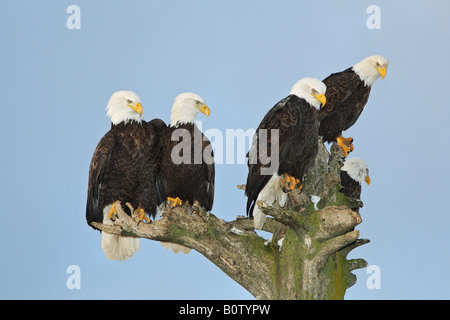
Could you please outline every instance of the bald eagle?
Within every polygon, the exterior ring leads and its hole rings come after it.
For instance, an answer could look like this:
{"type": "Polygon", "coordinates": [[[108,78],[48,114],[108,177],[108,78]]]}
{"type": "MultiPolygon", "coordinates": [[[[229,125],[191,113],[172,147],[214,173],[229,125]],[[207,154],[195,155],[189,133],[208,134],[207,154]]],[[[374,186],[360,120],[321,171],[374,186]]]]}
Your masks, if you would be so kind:
{"type": "MultiPolygon", "coordinates": [[[[157,207],[159,203],[156,187],[156,176],[158,171],[160,148],[158,130],[154,123],[158,124],[157,120],[149,123],[141,120],[143,111],[140,99],[136,93],[129,91],[118,91],[112,95],[107,105],[107,114],[111,120],[111,129],[105,134],[96,147],[90,164],[89,173],[86,213],[87,224],[93,227],[92,222],[111,224],[116,212],[114,203],[119,200],[124,204],[128,202],[138,211],[141,220],[148,220],[147,216],[155,216],[157,207]]],[[[107,258],[114,260],[124,260],[130,258],[140,247],[140,238],[121,237],[101,231],[101,246],[107,258]]]]}
{"type": "MultiPolygon", "coordinates": [[[[341,183],[342,188],[341,191],[347,197],[355,199],[360,200],[361,192],[361,185],[364,180],[369,186],[370,182],[369,171],[367,163],[357,157],[353,157],[355,158],[350,158],[345,161],[340,173],[341,183]]],[[[353,211],[359,211],[359,208],[354,208],[353,211]]]]}
{"type": "Polygon", "coordinates": [[[318,111],[321,105],[326,105],[326,86],[319,80],[312,78],[303,78],[293,86],[289,95],[277,103],[265,116],[258,127],[249,153],[248,165],[249,169],[245,193],[248,198],[246,211],[249,217],[254,217],[254,225],[257,230],[262,228],[266,217],[256,205],[256,201],[261,200],[267,204],[272,205],[276,200],[281,207],[285,205],[287,198],[287,192],[300,187],[305,173],[314,163],[318,147],[318,111]],[[265,158],[270,155],[276,161],[278,155],[278,163],[269,162],[265,158]],[[276,150],[271,151],[278,146],[278,154],[273,154],[276,150]],[[264,170],[271,166],[273,170],[264,170]],[[267,138],[266,142],[261,140],[267,138]]]}
{"type": "Polygon", "coordinates": [[[319,111],[319,118],[320,124],[319,131],[319,135],[323,137],[323,142],[336,142],[343,150],[346,157],[353,149],[352,138],[344,138],[341,133],[349,128],[356,122],[363,110],[368,100],[372,86],[380,76],[384,79],[389,63],[388,59],[379,55],[375,55],[366,58],[353,66],[341,72],[331,74],[322,81],[327,87],[326,97],[327,101],[327,106],[319,111]]]}
{"type": "MultiPolygon", "coordinates": [[[[195,123],[196,114],[202,113],[209,117],[210,110],[199,95],[187,92],[177,96],[173,104],[170,119],[170,123],[162,137],[162,153],[163,159],[157,181],[157,187],[166,205],[178,206],[185,202],[191,205],[196,203],[206,211],[210,211],[213,206],[215,182],[215,170],[213,152],[210,141],[199,129],[195,123]]],[[[177,245],[162,243],[164,247],[172,249],[175,253],[180,249],[177,245]]],[[[181,250],[185,253],[190,250],[181,250]]]]}

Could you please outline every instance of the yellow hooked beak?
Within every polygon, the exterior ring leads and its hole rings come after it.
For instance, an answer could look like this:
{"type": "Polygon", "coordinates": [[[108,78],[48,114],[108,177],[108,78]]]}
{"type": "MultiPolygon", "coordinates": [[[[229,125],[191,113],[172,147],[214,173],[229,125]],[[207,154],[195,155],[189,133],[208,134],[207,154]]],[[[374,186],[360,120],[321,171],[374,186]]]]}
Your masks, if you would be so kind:
{"type": "Polygon", "coordinates": [[[321,101],[322,107],[326,104],[326,98],[324,94],[313,94],[314,98],[315,97],[320,103],[321,101]]]}
{"type": "Polygon", "coordinates": [[[370,178],[368,174],[365,178],[365,183],[366,181],[367,185],[370,185],[370,178]]]}
{"type": "Polygon", "coordinates": [[[386,67],[377,67],[376,70],[378,71],[382,78],[383,79],[385,78],[387,70],[386,71],[386,67]]]}
{"type": "Polygon", "coordinates": [[[202,107],[198,107],[199,110],[208,117],[210,115],[210,111],[209,107],[205,104],[204,103],[202,107]]]}
{"type": "Polygon", "coordinates": [[[140,117],[141,117],[143,113],[143,109],[140,103],[139,102],[134,105],[127,105],[131,108],[137,113],[138,113],[140,117]]]}

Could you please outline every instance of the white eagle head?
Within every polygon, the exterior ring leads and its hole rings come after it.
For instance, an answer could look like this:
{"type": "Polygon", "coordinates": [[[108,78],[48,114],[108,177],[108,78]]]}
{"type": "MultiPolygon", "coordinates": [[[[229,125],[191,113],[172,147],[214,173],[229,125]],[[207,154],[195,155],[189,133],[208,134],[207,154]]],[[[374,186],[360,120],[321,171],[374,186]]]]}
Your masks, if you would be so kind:
{"type": "Polygon", "coordinates": [[[350,158],[346,160],[342,168],[341,169],[342,171],[346,171],[349,176],[354,180],[360,184],[364,181],[369,185],[370,183],[369,171],[367,163],[365,162],[361,159],[357,157],[353,157],[355,158],[350,158]]]}
{"type": "Polygon", "coordinates": [[[307,101],[311,105],[317,109],[320,109],[321,105],[324,106],[326,102],[325,94],[327,89],[325,84],[321,81],[315,78],[304,78],[295,83],[291,90],[290,94],[293,94],[307,101]]]}
{"type": "Polygon", "coordinates": [[[107,105],[107,116],[109,116],[113,124],[116,125],[122,122],[126,123],[129,121],[134,121],[141,122],[141,118],[143,111],[141,104],[141,100],[137,94],[131,91],[126,91],[124,90],[115,92],[111,97],[107,105]]]}
{"type": "Polygon", "coordinates": [[[374,55],[366,58],[352,67],[353,70],[360,78],[364,82],[366,86],[372,86],[380,76],[384,79],[389,65],[389,60],[381,55],[374,55]]]}
{"type": "Polygon", "coordinates": [[[188,92],[179,94],[175,99],[172,108],[170,120],[170,125],[175,126],[184,124],[189,123],[194,123],[197,114],[202,113],[209,117],[210,110],[202,98],[198,95],[193,93],[188,92]]]}

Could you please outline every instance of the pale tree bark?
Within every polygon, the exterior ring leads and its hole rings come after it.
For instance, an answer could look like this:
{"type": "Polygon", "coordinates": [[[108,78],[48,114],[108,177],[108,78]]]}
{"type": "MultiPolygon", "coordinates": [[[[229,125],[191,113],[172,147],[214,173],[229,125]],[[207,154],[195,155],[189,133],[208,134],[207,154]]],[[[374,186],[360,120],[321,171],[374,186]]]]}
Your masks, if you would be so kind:
{"type": "Polygon", "coordinates": [[[356,276],[350,272],[355,269],[367,267],[367,263],[362,259],[347,260],[347,255],[353,249],[368,242],[366,239],[359,239],[359,231],[354,229],[362,221],[360,214],[350,209],[363,206],[361,201],[347,198],[340,191],[340,169],[343,164],[341,148],[332,145],[330,154],[319,138],[319,150],[314,167],[308,173],[303,183],[303,189],[301,193],[295,190],[289,193],[290,200],[285,207],[269,206],[261,202],[257,203],[268,216],[263,230],[273,234],[271,241],[266,241],[255,232],[252,219],[240,217],[233,221],[224,221],[213,214],[202,211],[196,204],[167,209],[160,218],[150,223],[138,223],[135,215],[129,217],[117,202],[118,218],[112,226],[95,223],[96,227],[107,232],[120,235],[138,237],[158,241],[165,241],[180,244],[198,251],[258,299],[343,299],[347,288],[356,283],[356,276]],[[311,201],[310,195],[321,197],[316,205],[311,201]]]}

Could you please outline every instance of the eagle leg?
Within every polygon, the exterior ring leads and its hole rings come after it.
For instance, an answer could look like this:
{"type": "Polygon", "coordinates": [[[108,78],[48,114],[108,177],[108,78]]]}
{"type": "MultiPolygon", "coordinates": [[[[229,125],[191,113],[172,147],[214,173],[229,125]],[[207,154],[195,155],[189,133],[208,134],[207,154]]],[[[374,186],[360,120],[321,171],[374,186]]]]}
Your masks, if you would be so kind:
{"type": "Polygon", "coordinates": [[[344,140],[346,144],[348,144],[350,151],[350,152],[354,150],[353,142],[353,138],[351,137],[347,138],[343,138],[343,140],[344,140]]]}
{"type": "Polygon", "coordinates": [[[174,198],[168,197],[167,199],[169,203],[172,203],[170,204],[174,207],[183,205],[182,204],[182,200],[178,197],[174,198]]]}
{"type": "Polygon", "coordinates": [[[109,219],[110,219],[114,221],[117,216],[117,211],[115,203],[115,201],[112,205],[112,206],[109,212],[109,219]]]}
{"type": "Polygon", "coordinates": [[[344,138],[342,135],[336,138],[337,143],[341,148],[344,152],[344,156],[347,157],[350,152],[354,150],[354,147],[352,143],[353,142],[353,138],[344,138]]]}
{"type": "Polygon", "coordinates": [[[303,186],[300,180],[298,179],[296,179],[296,183],[295,187],[300,191],[303,189],[303,186]]]}
{"type": "Polygon", "coordinates": [[[283,179],[281,183],[282,190],[285,192],[288,192],[294,190],[296,186],[300,181],[299,179],[294,178],[294,177],[287,174],[285,174],[283,179]]]}
{"type": "Polygon", "coordinates": [[[146,222],[150,223],[151,221],[151,219],[147,217],[146,218],[146,214],[144,210],[145,209],[139,208],[136,210],[139,218],[138,225],[143,221],[146,222]]]}

